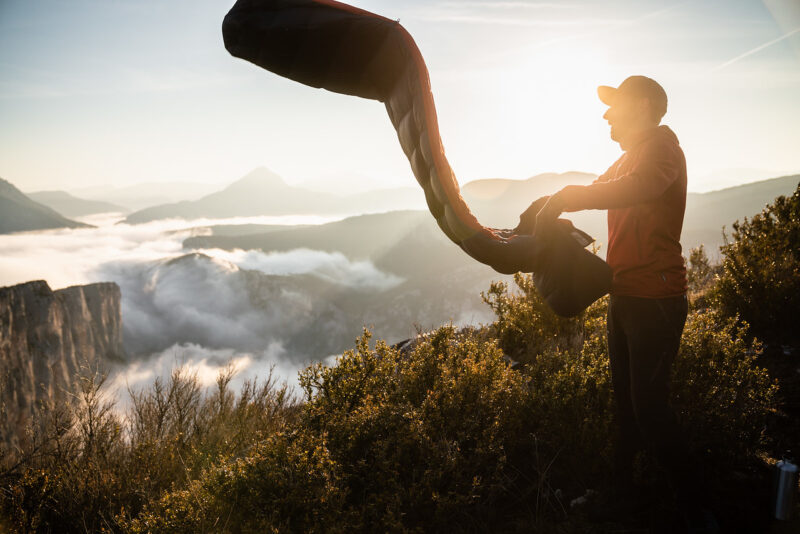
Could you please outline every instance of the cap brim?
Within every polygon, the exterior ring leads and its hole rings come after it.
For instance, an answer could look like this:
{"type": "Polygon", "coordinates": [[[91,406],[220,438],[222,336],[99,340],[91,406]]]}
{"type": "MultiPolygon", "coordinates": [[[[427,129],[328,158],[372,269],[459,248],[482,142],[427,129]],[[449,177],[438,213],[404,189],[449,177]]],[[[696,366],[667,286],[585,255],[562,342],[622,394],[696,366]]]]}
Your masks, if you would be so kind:
{"type": "Polygon", "coordinates": [[[618,92],[617,88],[612,87],[608,86],[599,86],[597,89],[598,96],[601,101],[608,106],[612,106],[618,92]]]}

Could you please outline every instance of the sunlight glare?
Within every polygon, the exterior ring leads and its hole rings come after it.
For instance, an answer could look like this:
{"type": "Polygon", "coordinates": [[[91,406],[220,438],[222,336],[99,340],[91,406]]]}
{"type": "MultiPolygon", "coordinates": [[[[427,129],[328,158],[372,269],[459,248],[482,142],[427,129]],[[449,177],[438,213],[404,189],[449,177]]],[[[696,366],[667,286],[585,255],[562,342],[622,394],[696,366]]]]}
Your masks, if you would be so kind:
{"type": "MultiPolygon", "coordinates": [[[[503,73],[504,82],[500,90],[503,116],[498,118],[508,126],[510,142],[517,145],[509,150],[524,154],[535,155],[541,166],[556,171],[576,170],[580,167],[574,143],[577,131],[597,128],[598,144],[607,140],[607,126],[602,118],[605,108],[596,95],[596,86],[615,83],[615,74],[610,67],[607,53],[601,48],[590,48],[567,43],[559,43],[544,48],[526,57],[521,57],[503,73]]],[[[581,147],[582,152],[592,147],[581,147]]]]}

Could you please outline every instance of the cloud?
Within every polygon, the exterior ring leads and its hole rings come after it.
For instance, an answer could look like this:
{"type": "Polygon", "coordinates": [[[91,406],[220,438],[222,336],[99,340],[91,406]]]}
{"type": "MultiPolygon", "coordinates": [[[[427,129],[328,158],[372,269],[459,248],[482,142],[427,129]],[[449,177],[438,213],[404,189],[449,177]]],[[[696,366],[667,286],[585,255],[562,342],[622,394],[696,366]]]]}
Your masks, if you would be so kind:
{"type": "MultiPolygon", "coordinates": [[[[457,325],[490,319],[477,298],[484,281],[474,288],[483,271],[462,270],[445,273],[441,280],[411,280],[408,288],[397,275],[384,272],[368,261],[352,261],[342,254],[303,249],[280,252],[208,249],[185,253],[181,241],[210,224],[277,223],[277,218],[240,219],[212,221],[162,221],[139,225],[115,224],[119,216],[97,216],[87,220],[98,227],[0,235],[0,285],[11,285],[35,279],[46,279],[52,288],[103,281],[115,281],[122,290],[123,345],[131,362],[115,371],[114,384],[146,387],[158,376],[167,376],[175,365],[185,365],[204,384],[212,384],[219,370],[230,362],[238,367],[241,377],[267,376],[272,365],[279,380],[295,381],[297,371],[313,361],[325,361],[351,347],[365,324],[379,337],[392,343],[414,335],[415,324],[433,327],[454,320],[457,325]]],[[[292,218],[293,223],[319,222],[292,218]]]]}
{"type": "Polygon", "coordinates": [[[749,50],[717,66],[713,68],[710,72],[715,72],[735,63],[740,60],[756,53],[790,37],[800,32],[800,27],[798,27],[790,31],[789,31],[778,37],[749,50]]]}
{"type": "Polygon", "coordinates": [[[241,268],[255,270],[268,274],[277,275],[312,274],[332,283],[350,287],[354,289],[386,290],[399,285],[404,279],[390,273],[384,273],[376,268],[370,261],[350,261],[341,253],[330,253],[306,249],[298,249],[283,253],[266,253],[254,250],[242,250],[228,251],[217,249],[202,249],[198,251],[210,256],[227,261],[241,268]]]}
{"type": "Polygon", "coordinates": [[[203,231],[206,226],[221,224],[274,224],[283,225],[306,224],[319,224],[332,221],[338,218],[311,216],[295,216],[184,220],[164,220],[138,225],[114,224],[122,218],[117,214],[103,214],[79,219],[96,228],[66,229],[0,235],[0,286],[11,285],[35,279],[44,279],[55,289],[71,285],[91,283],[106,280],[98,277],[98,266],[119,262],[145,263],[183,255],[182,240],[203,231]]]}
{"type": "MultiPolygon", "coordinates": [[[[298,361],[317,353],[329,354],[359,333],[344,324],[348,320],[337,302],[349,299],[351,293],[367,292],[371,294],[393,288],[402,281],[398,276],[382,272],[368,261],[350,261],[344,255],[303,249],[279,253],[211,250],[186,255],[181,243],[194,229],[211,221],[164,221],[141,225],[113,224],[116,218],[94,217],[91,222],[100,225],[96,228],[0,235],[0,285],[11,285],[34,279],[44,279],[55,289],[67,286],[102,281],[115,281],[122,289],[123,341],[128,355],[138,358],[177,345],[190,343],[211,349],[228,349],[253,353],[277,343],[292,350],[291,359],[298,361]],[[312,331],[318,339],[308,339],[312,331]]],[[[213,221],[226,224],[277,222],[259,218],[213,221]]]]}
{"type": "Polygon", "coordinates": [[[275,379],[277,384],[286,383],[292,392],[298,393],[298,374],[309,362],[293,362],[285,358],[285,349],[278,343],[271,343],[265,350],[253,352],[241,352],[230,349],[211,349],[192,343],[174,345],[143,360],[137,361],[125,366],[118,366],[110,371],[108,385],[118,402],[116,408],[124,410],[130,403],[129,391],[140,391],[151,386],[157,377],[166,382],[174,371],[178,369],[189,375],[194,375],[204,390],[214,385],[221,371],[231,368],[236,372],[230,384],[231,391],[239,391],[243,383],[248,380],[265,381],[271,376],[275,379]]]}

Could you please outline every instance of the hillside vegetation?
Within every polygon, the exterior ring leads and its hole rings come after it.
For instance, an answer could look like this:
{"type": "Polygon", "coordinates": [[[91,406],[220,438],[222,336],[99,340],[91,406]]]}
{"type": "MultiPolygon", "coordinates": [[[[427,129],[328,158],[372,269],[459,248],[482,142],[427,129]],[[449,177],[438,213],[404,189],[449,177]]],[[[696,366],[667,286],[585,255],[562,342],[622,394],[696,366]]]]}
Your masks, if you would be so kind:
{"type": "MultiPolygon", "coordinates": [[[[605,300],[598,301],[577,319],[556,318],[538,297],[529,275],[517,274],[514,289],[503,283],[493,283],[482,296],[497,318],[491,325],[465,331],[446,325],[399,348],[372,341],[367,331],[333,366],[311,365],[300,374],[302,397],[295,399],[272,381],[247,384],[237,396],[230,389],[231,372],[222,373],[214,390],[203,392],[195,378],[177,369],[169,381],[136,393],[126,417],[117,416],[104,396],[102,379],[89,372],[75,407],[44,406],[22,451],[6,451],[0,469],[1,526],[17,532],[487,532],[592,532],[580,498],[609,488],[613,401],[605,341],[605,300]]],[[[779,198],[760,215],[736,226],[719,266],[711,265],[701,249],[690,254],[692,306],[674,371],[673,402],[695,452],[703,461],[713,500],[726,532],[764,532],[768,528],[769,462],[784,439],[798,429],[786,415],[778,382],[762,364],[764,344],[788,343],[781,357],[797,358],[797,347],[779,329],[752,322],[754,305],[764,312],[798,317],[798,301],[766,288],[796,285],[797,235],[800,188],[790,198],[779,198]],[[771,251],[772,261],[743,264],[749,246],[771,251]]],[[[660,474],[646,453],[641,454],[635,477],[642,486],[660,492],[660,474]]]]}

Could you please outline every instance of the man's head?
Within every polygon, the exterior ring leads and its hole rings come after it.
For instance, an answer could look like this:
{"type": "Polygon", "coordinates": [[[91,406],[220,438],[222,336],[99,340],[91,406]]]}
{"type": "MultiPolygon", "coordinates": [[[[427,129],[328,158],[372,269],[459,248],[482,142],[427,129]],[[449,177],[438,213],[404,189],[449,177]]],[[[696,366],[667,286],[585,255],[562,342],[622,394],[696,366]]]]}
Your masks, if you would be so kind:
{"type": "Polygon", "coordinates": [[[665,91],[656,81],[644,76],[630,76],[621,83],[617,88],[606,86],[598,86],[598,96],[609,108],[603,116],[608,122],[611,127],[610,137],[622,145],[631,135],[648,128],[657,126],[667,109],[667,97],[665,91]]]}

